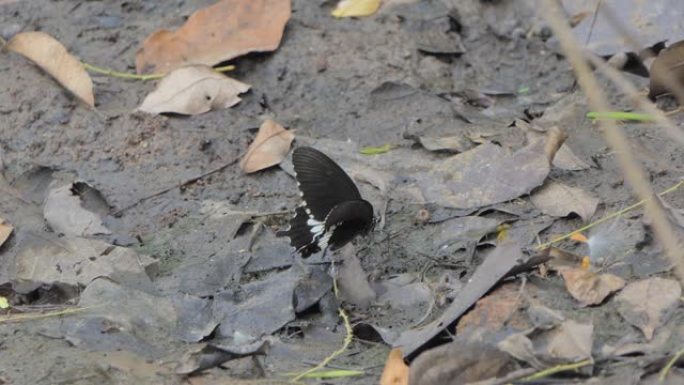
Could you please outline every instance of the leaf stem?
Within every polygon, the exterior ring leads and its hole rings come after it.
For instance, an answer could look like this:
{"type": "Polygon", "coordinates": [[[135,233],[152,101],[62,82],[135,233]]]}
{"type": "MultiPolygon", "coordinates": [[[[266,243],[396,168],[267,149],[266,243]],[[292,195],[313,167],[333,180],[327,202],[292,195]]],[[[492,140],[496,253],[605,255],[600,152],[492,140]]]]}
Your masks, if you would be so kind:
{"type": "MultiPolygon", "coordinates": [[[[167,75],[165,73],[145,74],[139,74],[116,71],[111,69],[97,66],[85,62],[81,62],[86,70],[108,76],[125,79],[148,81],[149,80],[154,80],[162,78],[167,75]]],[[[235,69],[234,64],[225,66],[214,68],[214,70],[221,73],[231,71],[235,69]]]]}

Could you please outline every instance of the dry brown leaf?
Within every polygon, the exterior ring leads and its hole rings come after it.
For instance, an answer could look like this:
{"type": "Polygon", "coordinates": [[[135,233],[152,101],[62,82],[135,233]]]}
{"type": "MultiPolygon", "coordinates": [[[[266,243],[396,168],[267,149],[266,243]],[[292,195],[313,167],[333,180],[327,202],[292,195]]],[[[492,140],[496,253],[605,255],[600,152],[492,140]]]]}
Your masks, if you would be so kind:
{"type": "Polygon", "coordinates": [[[572,320],[566,320],[559,326],[539,336],[535,339],[535,345],[540,346],[542,355],[553,359],[559,359],[563,361],[577,361],[591,357],[593,341],[593,330],[594,328],[592,324],[580,324],[572,320]]]}
{"type": "Polygon", "coordinates": [[[40,32],[24,32],[16,35],[5,45],[7,49],[22,55],[33,62],[56,79],[60,84],[89,106],[94,108],[94,99],[92,81],[90,77],[80,61],[70,54],[61,43],[46,33],[40,32]]]}
{"type": "Polygon", "coordinates": [[[14,227],[7,223],[5,219],[0,217],[0,246],[2,246],[9,237],[13,231],[14,227]]]}
{"type": "Polygon", "coordinates": [[[626,282],[621,278],[611,274],[597,274],[585,269],[564,267],[559,270],[564,279],[566,288],[571,295],[580,302],[582,306],[586,306],[599,304],[609,295],[614,292],[623,288],[626,282]]]}
{"type": "Polygon", "coordinates": [[[261,126],[254,141],[249,147],[246,154],[240,162],[240,166],[245,173],[251,173],[279,164],[289,152],[291,143],[294,138],[293,132],[286,130],[276,122],[268,119],[261,126]]]}
{"type": "Polygon", "coordinates": [[[180,68],[173,71],[164,77],[159,83],[156,89],[147,96],[139,108],[139,110],[150,113],[173,113],[191,115],[200,114],[215,109],[228,108],[240,102],[241,98],[238,95],[249,90],[251,86],[225,76],[204,65],[195,65],[180,68]]]}
{"type": "Polygon", "coordinates": [[[679,82],[681,87],[684,76],[684,67],[681,66],[684,59],[684,41],[679,41],[670,45],[665,49],[661,51],[657,57],[653,61],[650,68],[650,81],[648,97],[653,100],[662,95],[671,94],[671,87],[667,85],[668,81],[674,81],[679,82]]]}
{"type": "Polygon", "coordinates": [[[551,182],[546,184],[531,196],[531,200],[536,207],[546,214],[558,217],[564,217],[574,212],[580,216],[584,221],[588,221],[592,217],[596,210],[599,202],[598,198],[593,197],[583,190],[578,188],[571,187],[560,183],[551,182]]]}
{"type": "Polygon", "coordinates": [[[390,351],[382,374],[380,380],[380,385],[408,385],[409,373],[409,367],[405,364],[402,353],[400,348],[395,348],[390,351]]]}
{"type": "Polygon", "coordinates": [[[262,52],[273,51],[279,46],[285,26],[291,14],[291,0],[221,0],[213,5],[199,10],[192,15],[182,27],[175,31],[163,29],[152,34],[146,39],[136,55],[136,66],[138,73],[159,72],[168,72],[179,67],[191,64],[202,64],[210,66],[252,52],[262,52]]]}
{"type": "Polygon", "coordinates": [[[505,284],[490,294],[477,301],[474,308],[462,317],[457,324],[457,335],[473,335],[477,334],[478,338],[484,333],[495,333],[507,326],[520,330],[524,330],[532,326],[524,316],[524,313],[518,311],[524,304],[524,299],[520,291],[519,285],[511,283],[505,284]]]}
{"type": "Polygon", "coordinates": [[[656,277],[654,277],[629,284],[617,297],[618,311],[626,321],[639,328],[643,333],[647,340],[651,340],[657,327],[661,326],[667,319],[679,304],[682,289],[680,285],[677,281],[656,277]]]}

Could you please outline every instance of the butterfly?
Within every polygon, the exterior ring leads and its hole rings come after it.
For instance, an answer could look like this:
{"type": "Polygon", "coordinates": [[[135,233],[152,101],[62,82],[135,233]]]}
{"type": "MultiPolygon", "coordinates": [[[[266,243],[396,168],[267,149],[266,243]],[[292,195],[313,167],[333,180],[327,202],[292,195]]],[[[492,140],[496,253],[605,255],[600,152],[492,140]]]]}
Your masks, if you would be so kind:
{"type": "Polygon", "coordinates": [[[299,147],[293,151],[293,161],[296,179],[302,201],[290,223],[290,229],[278,233],[279,236],[288,236],[293,247],[305,258],[322,250],[335,250],[350,242],[356,236],[371,231],[375,223],[373,206],[362,198],[356,185],[340,166],[323,153],[310,147],[299,147]]]}

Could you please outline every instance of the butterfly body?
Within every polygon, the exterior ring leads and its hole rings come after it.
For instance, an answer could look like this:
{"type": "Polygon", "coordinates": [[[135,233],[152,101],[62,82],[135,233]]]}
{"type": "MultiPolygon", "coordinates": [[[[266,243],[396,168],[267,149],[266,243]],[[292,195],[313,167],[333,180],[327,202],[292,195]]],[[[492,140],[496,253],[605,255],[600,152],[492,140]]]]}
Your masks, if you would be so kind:
{"type": "Polygon", "coordinates": [[[371,230],[374,222],[372,205],[362,198],[356,186],[349,176],[331,159],[319,151],[309,147],[298,147],[293,154],[293,162],[302,203],[296,210],[289,229],[278,234],[282,236],[287,235],[290,239],[290,243],[304,258],[321,250],[335,250],[345,245],[355,237],[371,230]]]}

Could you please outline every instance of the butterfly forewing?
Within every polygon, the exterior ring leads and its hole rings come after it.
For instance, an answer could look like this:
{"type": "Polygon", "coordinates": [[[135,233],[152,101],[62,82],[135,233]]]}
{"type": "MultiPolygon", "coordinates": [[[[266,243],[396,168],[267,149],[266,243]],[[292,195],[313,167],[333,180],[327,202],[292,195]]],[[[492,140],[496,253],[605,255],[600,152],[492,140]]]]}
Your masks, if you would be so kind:
{"type": "Polygon", "coordinates": [[[324,154],[319,151],[309,147],[298,147],[293,154],[293,162],[297,180],[302,197],[304,206],[309,209],[314,218],[323,222],[330,211],[339,203],[352,200],[360,200],[361,196],[356,186],[350,177],[337,164],[324,154]]]}

